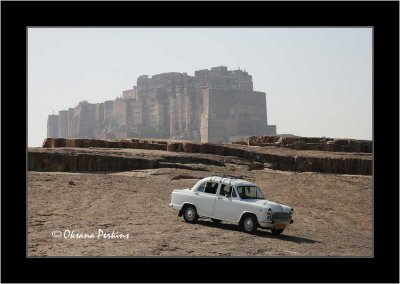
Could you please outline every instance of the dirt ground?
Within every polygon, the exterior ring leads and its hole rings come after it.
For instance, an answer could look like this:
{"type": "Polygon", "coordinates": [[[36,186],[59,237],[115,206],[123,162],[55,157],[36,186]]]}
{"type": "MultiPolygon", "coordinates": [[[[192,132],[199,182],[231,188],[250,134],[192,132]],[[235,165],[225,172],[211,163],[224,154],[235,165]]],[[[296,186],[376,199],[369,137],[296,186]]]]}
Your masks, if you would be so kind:
{"type": "MultiPolygon", "coordinates": [[[[267,199],[292,206],[295,210],[294,223],[280,236],[273,236],[269,231],[259,229],[255,236],[240,231],[237,225],[224,222],[217,224],[208,219],[200,219],[198,224],[185,223],[169,205],[172,189],[192,187],[199,178],[207,176],[208,172],[166,168],[116,173],[88,173],[28,172],[28,256],[372,256],[373,246],[372,233],[372,177],[313,173],[284,172],[267,169],[249,172],[245,166],[231,164],[228,168],[238,174],[245,174],[253,177],[262,190],[267,199]],[[120,238],[112,238],[108,235],[98,238],[99,230],[106,234],[114,233],[120,238]],[[73,231],[74,239],[67,233],[73,231]]],[[[210,167],[210,172],[216,170],[210,167]]]]}

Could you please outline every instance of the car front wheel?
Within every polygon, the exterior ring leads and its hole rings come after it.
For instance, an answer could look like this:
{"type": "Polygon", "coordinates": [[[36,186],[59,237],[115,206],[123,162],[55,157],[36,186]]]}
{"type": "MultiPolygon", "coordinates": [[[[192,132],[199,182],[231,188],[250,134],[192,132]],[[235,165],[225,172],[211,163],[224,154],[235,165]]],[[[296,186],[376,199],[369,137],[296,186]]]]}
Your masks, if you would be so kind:
{"type": "Polygon", "coordinates": [[[242,220],[241,225],[240,223],[242,230],[243,230],[248,233],[254,233],[257,229],[257,221],[253,215],[246,215],[242,220]]]}
{"type": "Polygon", "coordinates": [[[196,209],[194,206],[189,205],[189,206],[186,207],[183,213],[184,220],[189,223],[196,223],[198,221],[198,217],[196,209]]]}

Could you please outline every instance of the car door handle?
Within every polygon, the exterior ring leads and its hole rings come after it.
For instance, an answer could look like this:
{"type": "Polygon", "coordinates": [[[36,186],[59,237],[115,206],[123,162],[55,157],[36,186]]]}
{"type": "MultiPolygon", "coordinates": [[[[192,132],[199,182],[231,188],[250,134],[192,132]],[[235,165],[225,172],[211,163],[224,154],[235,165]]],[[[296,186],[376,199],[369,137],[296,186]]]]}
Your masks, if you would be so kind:
{"type": "Polygon", "coordinates": [[[222,198],[220,197],[216,198],[219,200],[222,200],[222,198]]]}
{"type": "Polygon", "coordinates": [[[194,194],[198,196],[199,194],[200,193],[196,193],[194,194]]]}

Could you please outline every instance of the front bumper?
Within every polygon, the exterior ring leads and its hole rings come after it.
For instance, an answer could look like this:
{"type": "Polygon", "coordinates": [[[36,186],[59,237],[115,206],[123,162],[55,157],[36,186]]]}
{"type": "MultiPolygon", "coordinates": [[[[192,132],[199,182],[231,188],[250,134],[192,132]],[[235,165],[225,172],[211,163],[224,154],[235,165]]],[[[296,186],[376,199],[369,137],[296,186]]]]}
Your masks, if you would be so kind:
{"type": "Polygon", "coordinates": [[[282,225],[284,225],[284,228],[286,228],[292,224],[294,223],[293,219],[275,219],[271,220],[267,220],[261,221],[258,222],[261,228],[274,229],[282,229],[282,225]]]}

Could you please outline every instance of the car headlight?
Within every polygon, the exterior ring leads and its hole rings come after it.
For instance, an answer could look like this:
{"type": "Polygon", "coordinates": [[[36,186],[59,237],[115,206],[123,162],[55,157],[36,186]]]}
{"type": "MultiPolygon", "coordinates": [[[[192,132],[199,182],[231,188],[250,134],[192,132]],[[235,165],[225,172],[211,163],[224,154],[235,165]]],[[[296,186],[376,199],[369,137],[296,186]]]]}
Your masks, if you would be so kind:
{"type": "Polygon", "coordinates": [[[289,214],[292,215],[293,215],[294,211],[294,209],[292,207],[289,214]]]}

